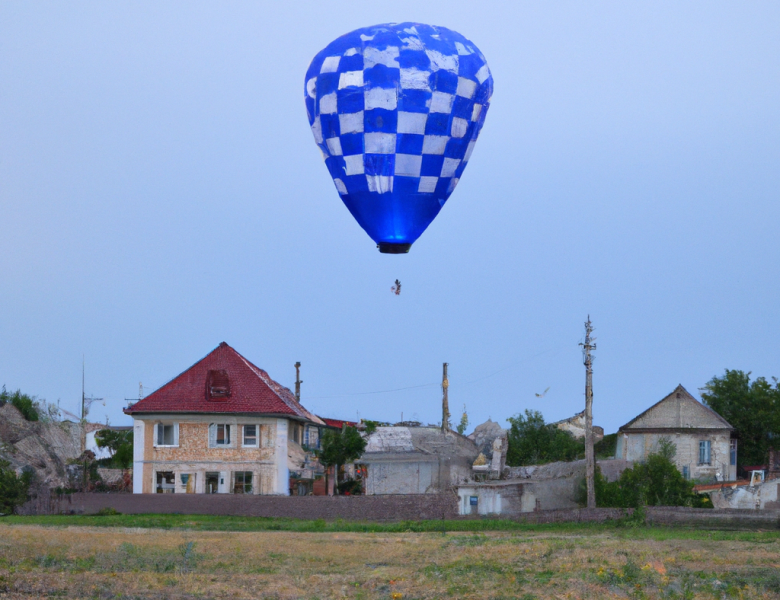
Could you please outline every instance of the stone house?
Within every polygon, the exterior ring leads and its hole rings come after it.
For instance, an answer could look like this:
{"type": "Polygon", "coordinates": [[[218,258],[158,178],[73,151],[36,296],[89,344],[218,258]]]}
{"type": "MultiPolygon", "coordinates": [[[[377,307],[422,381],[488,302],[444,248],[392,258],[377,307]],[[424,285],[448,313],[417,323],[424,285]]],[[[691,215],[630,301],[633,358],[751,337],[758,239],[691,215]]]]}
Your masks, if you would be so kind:
{"type": "Polygon", "coordinates": [[[397,426],[393,427],[378,427],[368,437],[365,451],[358,461],[364,471],[364,488],[367,495],[388,494],[414,494],[437,493],[452,489],[458,484],[471,479],[472,465],[479,453],[476,443],[470,439],[451,430],[443,431],[438,427],[397,426]]]}
{"type": "Polygon", "coordinates": [[[673,392],[626,424],[619,428],[615,458],[630,461],[644,461],[649,454],[659,450],[661,438],[667,439],[676,445],[675,463],[682,474],[688,479],[730,481],[736,480],[737,441],[734,435],[735,430],[728,422],[711,409],[695,399],[681,384],[673,392]]]}
{"type": "Polygon", "coordinates": [[[150,395],[123,411],[133,417],[134,444],[133,493],[232,493],[289,495],[291,486],[290,473],[303,471],[308,454],[302,446],[306,425],[323,426],[323,422],[303,407],[290,390],[271,379],[268,374],[223,342],[212,352],[150,395]]]}
{"type": "MultiPolygon", "coordinates": [[[[552,423],[556,427],[571,434],[576,439],[580,439],[584,440],[586,428],[585,410],[569,418],[552,423]]],[[[604,431],[602,427],[593,425],[592,430],[593,442],[596,443],[602,440],[604,436],[604,431]]]]}

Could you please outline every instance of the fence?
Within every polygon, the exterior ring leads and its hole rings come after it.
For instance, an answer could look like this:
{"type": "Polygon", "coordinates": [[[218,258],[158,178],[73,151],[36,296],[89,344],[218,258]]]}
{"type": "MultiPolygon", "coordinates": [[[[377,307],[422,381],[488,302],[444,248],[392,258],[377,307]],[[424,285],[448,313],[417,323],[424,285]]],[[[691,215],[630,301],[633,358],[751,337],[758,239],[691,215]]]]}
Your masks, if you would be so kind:
{"type": "MultiPolygon", "coordinates": [[[[368,521],[377,522],[434,519],[466,519],[475,517],[458,517],[458,496],[449,493],[437,494],[356,496],[246,496],[227,494],[202,495],[186,494],[167,494],[77,493],[59,496],[50,493],[40,495],[17,510],[18,514],[93,514],[105,508],[112,508],[124,514],[194,514],[228,516],[273,517],[309,519],[368,521]]],[[[649,524],[724,529],[780,529],[780,510],[718,509],[698,509],[678,507],[646,507],[646,519],[649,524]]],[[[499,516],[504,518],[531,523],[585,522],[601,522],[620,519],[633,513],[633,509],[600,508],[596,509],[559,509],[499,516]]]]}

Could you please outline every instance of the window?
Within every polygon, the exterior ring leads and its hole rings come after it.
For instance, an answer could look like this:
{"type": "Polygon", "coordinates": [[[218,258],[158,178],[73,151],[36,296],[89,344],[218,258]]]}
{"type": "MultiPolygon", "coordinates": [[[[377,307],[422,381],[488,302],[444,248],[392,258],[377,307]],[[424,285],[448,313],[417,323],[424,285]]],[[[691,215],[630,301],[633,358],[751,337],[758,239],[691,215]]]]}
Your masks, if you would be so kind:
{"type": "Polygon", "coordinates": [[[175,493],[175,477],[173,472],[156,472],[156,493],[175,493]]]}
{"type": "Polygon", "coordinates": [[[304,445],[308,447],[308,448],[317,449],[320,447],[319,440],[319,428],[307,425],[304,430],[304,445]]]}
{"type": "Polygon", "coordinates": [[[213,423],[209,425],[209,447],[213,448],[218,447],[232,447],[231,438],[231,424],[215,424],[213,423]]]}
{"type": "Polygon", "coordinates": [[[684,465],[683,467],[682,474],[684,479],[687,480],[690,478],[689,467],[688,465],[684,465]]]}
{"type": "Polygon", "coordinates": [[[217,424],[216,429],[216,445],[230,445],[230,424],[217,424]]]}
{"type": "Polygon", "coordinates": [[[300,430],[301,428],[298,423],[292,422],[294,421],[289,421],[288,436],[291,440],[295,442],[300,444],[301,440],[301,434],[300,430]]]}
{"type": "Polygon", "coordinates": [[[736,466],[737,462],[737,439],[730,439],[730,466],[736,466]]]}
{"type": "Polygon", "coordinates": [[[252,472],[244,471],[239,471],[234,473],[234,488],[233,492],[236,494],[252,494],[252,472]]]}
{"type": "Polygon", "coordinates": [[[214,401],[226,401],[230,396],[230,383],[228,375],[225,370],[209,370],[206,382],[206,399],[214,401]]]}
{"type": "Polygon", "coordinates": [[[699,465],[711,465],[711,442],[708,440],[703,440],[699,442],[699,459],[698,461],[699,465]]]}
{"type": "Polygon", "coordinates": [[[243,441],[242,445],[245,447],[258,447],[258,425],[243,425],[243,441]]]}
{"type": "Polygon", "coordinates": [[[178,447],[178,423],[168,424],[159,423],[155,425],[156,432],[154,438],[156,447],[178,447]]]}

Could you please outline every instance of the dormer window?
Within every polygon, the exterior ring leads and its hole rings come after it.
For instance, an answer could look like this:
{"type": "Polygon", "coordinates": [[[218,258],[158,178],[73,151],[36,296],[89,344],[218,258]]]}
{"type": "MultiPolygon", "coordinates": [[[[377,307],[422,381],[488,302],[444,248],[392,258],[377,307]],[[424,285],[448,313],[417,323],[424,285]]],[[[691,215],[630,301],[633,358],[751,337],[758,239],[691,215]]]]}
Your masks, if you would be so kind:
{"type": "Polygon", "coordinates": [[[223,370],[210,370],[208,373],[206,385],[206,396],[207,400],[220,401],[226,400],[230,395],[230,383],[227,371],[223,370]]]}

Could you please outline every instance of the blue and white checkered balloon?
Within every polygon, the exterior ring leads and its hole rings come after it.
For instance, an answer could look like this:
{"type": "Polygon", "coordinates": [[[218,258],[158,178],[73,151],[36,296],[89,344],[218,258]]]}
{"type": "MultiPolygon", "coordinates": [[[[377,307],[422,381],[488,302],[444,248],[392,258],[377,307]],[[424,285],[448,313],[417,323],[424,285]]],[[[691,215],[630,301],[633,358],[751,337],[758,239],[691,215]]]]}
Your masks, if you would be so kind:
{"type": "Polygon", "coordinates": [[[356,30],[337,39],[316,55],[309,67],[305,82],[305,102],[311,128],[339,194],[350,212],[383,252],[404,254],[434,219],[456,186],[467,164],[484,121],[493,88],[493,80],[484,57],[475,45],[461,35],[446,28],[412,23],[378,25],[356,30]]]}

